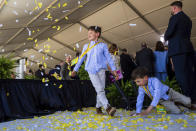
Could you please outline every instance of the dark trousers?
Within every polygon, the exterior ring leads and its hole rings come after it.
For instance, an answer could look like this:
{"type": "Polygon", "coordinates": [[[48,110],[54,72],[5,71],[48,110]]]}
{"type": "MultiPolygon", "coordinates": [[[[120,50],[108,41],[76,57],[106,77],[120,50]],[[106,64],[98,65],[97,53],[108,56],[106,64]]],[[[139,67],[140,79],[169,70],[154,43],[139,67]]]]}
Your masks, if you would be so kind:
{"type": "Polygon", "coordinates": [[[184,54],[183,54],[172,56],[172,60],[174,65],[175,74],[177,81],[179,84],[182,90],[183,94],[189,97],[191,97],[192,102],[195,103],[196,101],[196,84],[194,84],[195,80],[194,73],[194,63],[193,59],[194,55],[191,53],[186,53],[184,54]]]}

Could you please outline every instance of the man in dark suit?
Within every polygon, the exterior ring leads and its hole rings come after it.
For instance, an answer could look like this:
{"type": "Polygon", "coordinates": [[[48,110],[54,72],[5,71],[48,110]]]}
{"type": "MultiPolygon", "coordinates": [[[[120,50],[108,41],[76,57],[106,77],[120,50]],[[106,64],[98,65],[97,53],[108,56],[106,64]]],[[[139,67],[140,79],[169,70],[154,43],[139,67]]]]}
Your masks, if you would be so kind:
{"type": "Polygon", "coordinates": [[[148,70],[151,76],[153,75],[154,71],[154,62],[155,60],[153,51],[149,48],[148,48],[146,43],[142,43],[141,45],[142,49],[140,51],[136,52],[136,62],[137,66],[139,66],[146,67],[148,70]]]}
{"type": "Polygon", "coordinates": [[[196,88],[194,82],[194,65],[193,61],[194,55],[193,51],[193,46],[190,40],[191,34],[192,25],[192,21],[190,19],[182,10],[182,2],[180,1],[176,1],[171,4],[172,15],[169,21],[169,24],[166,32],[164,38],[165,36],[165,41],[169,42],[168,52],[168,56],[170,57],[173,64],[174,69],[176,77],[177,80],[181,87],[183,94],[187,96],[191,97],[192,103],[196,104],[196,91],[195,93],[196,88]]]}
{"type": "Polygon", "coordinates": [[[120,63],[122,71],[123,77],[124,82],[126,82],[126,81],[131,79],[131,74],[133,70],[134,70],[136,66],[132,59],[131,58],[129,54],[128,54],[126,49],[122,49],[122,54],[120,56],[120,63]]]}
{"type": "Polygon", "coordinates": [[[46,76],[45,72],[44,67],[41,63],[39,66],[39,69],[35,72],[35,76],[39,79],[45,78],[46,76]]]}

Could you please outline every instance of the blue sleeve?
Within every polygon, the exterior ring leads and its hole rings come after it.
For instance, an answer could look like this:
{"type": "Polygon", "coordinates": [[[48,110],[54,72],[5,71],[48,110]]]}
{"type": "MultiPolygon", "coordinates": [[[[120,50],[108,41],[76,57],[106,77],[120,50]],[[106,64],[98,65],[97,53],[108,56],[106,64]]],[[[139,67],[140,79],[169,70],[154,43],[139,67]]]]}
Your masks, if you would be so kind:
{"type": "Polygon", "coordinates": [[[143,105],[144,98],[145,94],[144,90],[140,87],[138,89],[138,93],[136,107],[136,113],[141,113],[141,112],[143,105]]]}
{"type": "MultiPolygon", "coordinates": [[[[85,55],[80,59],[80,56],[78,62],[74,68],[74,72],[75,70],[77,72],[79,69],[85,58],[87,54],[85,55]]],[[[82,53],[81,56],[87,48],[87,45],[84,45],[82,52],[82,53]]]]}
{"type": "Polygon", "coordinates": [[[161,97],[161,88],[162,84],[161,81],[159,81],[156,77],[153,82],[154,89],[155,87],[153,99],[151,103],[151,106],[156,107],[159,102],[159,101],[161,97]]]}
{"type": "Polygon", "coordinates": [[[178,19],[174,16],[172,16],[169,21],[169,24],[166,32],[165,33],[164,37],[165,41],[169,40],[170,38],[173,34],[175,30],[177,21],[176,19],[178,19]]]}
{"type": "Polygon", "coordinates": [[[114,62],[108,50],[108,48],[106,44],[105,43],[103,48],[104,50],[104,56],[105,56],[110,67],[112,71],[115,71],[116,69],[114,62]]]}

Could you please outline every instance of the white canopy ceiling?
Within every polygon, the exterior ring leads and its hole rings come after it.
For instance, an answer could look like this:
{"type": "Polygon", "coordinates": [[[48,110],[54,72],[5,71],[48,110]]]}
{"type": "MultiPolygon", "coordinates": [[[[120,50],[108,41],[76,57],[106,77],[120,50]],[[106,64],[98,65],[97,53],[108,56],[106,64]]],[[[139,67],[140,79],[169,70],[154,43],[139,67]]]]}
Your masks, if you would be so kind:
{"type": "MultiPolygon", "coordinates": [[[[102,36],[101,40],[109,44],[116,43],[121,48],[127,48],[130,54],[133,54],[140,49],[140,43],[145,42],[152,48],[154,48],[156,41],[160,40],[160,35],[164,34],[167,27],[170,16],[170,4],[175,0],[33,0],[0,0],[0,55],[12,55],[17,58],[26,57],[30,60],[30,67],[36,70],[37,66],[35,63],[45,62],[49,68],[53,68],[57,64],[64,60],[66,55],[72,55],[74,58],[76,50],[81,51],[84,44],[88,42],[87,37],[87,27],[91,25],[97,25],[102,27],[102,36]],[[129,24],[137,25],[135,26],[129,26],[129,24]]],[[[192,20],[193,24],[191,40],[196,48],[196,0],[182,0],[184,5],[183,9],[186,14],[189,15],[192,20]]]]}

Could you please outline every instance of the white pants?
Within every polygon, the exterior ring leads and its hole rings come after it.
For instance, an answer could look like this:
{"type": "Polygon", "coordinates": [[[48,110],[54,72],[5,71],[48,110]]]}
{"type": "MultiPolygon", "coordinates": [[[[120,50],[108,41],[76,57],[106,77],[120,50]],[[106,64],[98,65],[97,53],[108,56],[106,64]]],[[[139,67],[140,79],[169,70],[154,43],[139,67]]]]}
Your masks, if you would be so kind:
{"type": "Polygon", "coordinates": [[[107,110],[107,108],[109,104],[105,94],[105,89],[104,91],[105,87],[105,71],[106,70],[102,69],[98,72],[99,73],[93,74],[88,73],[91,81],[95,89],[97,94],[97,98],[96,107],[98,108],[103,106],[105,110],[106,108],[107,110]]]}

